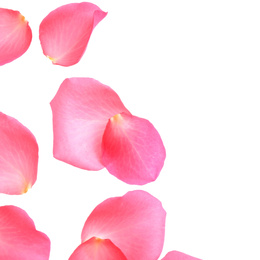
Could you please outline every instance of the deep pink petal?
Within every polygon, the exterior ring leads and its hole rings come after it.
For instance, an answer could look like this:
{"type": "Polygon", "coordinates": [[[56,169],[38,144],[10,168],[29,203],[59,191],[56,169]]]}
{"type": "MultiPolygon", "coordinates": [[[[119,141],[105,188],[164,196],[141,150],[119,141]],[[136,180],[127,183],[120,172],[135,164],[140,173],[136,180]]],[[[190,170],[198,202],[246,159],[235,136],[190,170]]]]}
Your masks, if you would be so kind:
{"type": "Polygon", "coordinates": [[[110,198],[101,203],[95,208],[86,221],[82,233],[82,242],[83,242],[93,237],[104,239],[110,239],[114,245],[118,247],[121,250],[128,260],[144,259],[147,260],[158,259],[163,247],[165,228],[165,220],[166,214],[159,200],[144,191],[131,191],[121,197],[110,198]]]}
{"type": "Polygon", "coordinates": [[[127,260],[127,259],[121,251],[121,250],[114,245],[110,240],[106,239],[99,239],[94,237],[89,240],[81,244],[73,253],[70,257],[69,260],[127,260]]]}
{"type": "Polygon", "coordinates": [[[27,22],[24,17],[20,13],[20,12],[2,8],[0,8],[0,65],[3,65],[12,61],[16,59],[26,52],[30,45],[32,38],[32,32],[27,22]]]}
{"type": "Polygon", "coordinates": [[[87,78],[71,78],[65,80],[61,85],[55,97],[51,102],[53,117],[54,145],[54,157],[65,162],[73,165],[77,167],[89,170],[98,170],[104,167],[101,162],[101,148],[102,138],[108,119],[118,113],[124,112],[129,113],[116,93],[109,87],[93,79],[87,78]]]}
{"type": "Polygon", "coordinates": [[[0,209],[0,260],[20,260],[24,259],[29,260],[48,260],[50,252],[50,241],[48,237],[43,233],[36,230],[34,224],[32,220],[25,211],[17,207],[13,206],[2,206],[0,209]]]}
{"type": "Polygon", "coordinates": [[[105,130],[102,143],[103,151],[102,161],[104,165],[108,170],[108,171],[119,179],[129,184],[145,184],[155,180],[158,176],[163,166],[166,154],[164,146],[159,134],[152,124],[148,120],[123,113],[110,118],[105,130]]]}
{"type": "Polygon", "coordinates": [[[75,64],[80,60],[86,49],[89,39],[94,28],[106,15],[107,13],[103,12],[99,7],[91,3],[84,2],[82,3],[74,3],[61,6],[50,13],[45,17],[40,25],[39,34],[41,44],[44,54],[51,59],[54,64],[65,66],[70,66],[75,64]]]}
{"type": "Polygon", "coordinates": [[[32,187],[35,182],[37,177],[38,159],[38,146],[35,138],[31,132],[25,127],[15,119],[4,114],[0,112],[0,193],[13,194],[21,194],[27,192],[28,189],[32,187]]]}
{"type": "Polygon", "coordinates": [[[164,258],[161,259],[164,260],[200,260],[200,259],[193,257],[177,251],[172,251],[168,253],[167,254],[164,258]]]}

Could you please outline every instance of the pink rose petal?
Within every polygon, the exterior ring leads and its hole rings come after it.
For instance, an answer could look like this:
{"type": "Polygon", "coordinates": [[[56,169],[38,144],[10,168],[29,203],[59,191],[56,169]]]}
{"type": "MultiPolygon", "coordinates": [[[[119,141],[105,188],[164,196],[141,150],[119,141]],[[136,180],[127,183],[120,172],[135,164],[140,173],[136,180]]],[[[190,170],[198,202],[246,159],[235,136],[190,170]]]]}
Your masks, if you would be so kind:
{"type": "Polygon", "coordinates": [[[16,59],[26,52],[30,45],[32,38],[32,32],[27,22],[23,16],[18,11],[14,11],[9,9],[0,8],[0,65],[3,65],[12,61],[16,59]]]}
{"type": "Polygon", "coordinates": [[[29,260],[48,260],[50,252],[50,242],[48,237],[43,233],[36,230],[32,219],[28,216],[26,212],[19,208],[14,206],[2,206],[0,209],[0,260],[20,260],[24,259],[29,260]]]}
{"type": "Polygon", "coordinates": [[[105,239],[101,239],[95,238],[94,237],[89,240],[81,244],[73,253],[70,257],[69,260],[127,260],[127,259],[124,255],[119,248],[118,248],[109,240],[105,239]]]}
{"type": "Polygon", "coordinates": [[[75,64],[80,60],[84,53],[93,30],[98,23],[105,17],[107,13],[103,12],[99,7],[91,3],[84,2],[82,3],[73,3],[62,6],[49,13],[43,20],[40,25],[39,34],[40,40],[44,55],[50,58],[54,64],[65,66],[70,66],[75,64]]]}
{"type": "Polygon", "coordinates": [[[137,184],[141,185],[155,180],[158,176],[163,166],[166,154],[164,146],[159,134],[157,131],[149,121],[138,117],[123,113],[115,116],[110,119],[103,136],[103,143],[102,141],[103,151],[102,162],[109,172],[121,180],[129,184],[137,184]]]}
{"type": "Polygon", "coordinates": [[[15,119],[4,114],[0,112],[0,192],[10,194],[21,194],[27,192],[28,189],[32,187],[35,182],[37,177],[38,157],[38,146],[34,136],[30,131],[15,119]]]}
{"type": "Polygon", "coordinates": [[[121,250],[128,260],[144,259],[147,260],[158,259],[163,247],[165,228],[165,221],[166,213],[163,208],[160,201],[145,191],[131,191],[121,197],[116,197],[105,200],[94,209],[86,221],[82,233],[82,243],[93,237],[96,237],[102,239],[110,239],[113,244],[121,250]]]}
{"type": "Polygon", "coordinates": [[[172,251],[168,253],[167,254],[164,258],[161,259],[164,260],[200,260],[200,259],[193,257],[177,251],[172,251]]]}
{"type": "Polygon", "coordinates": [[[61,85],[55,97],[51,102],[53,117],[54,145],[54,157],[77,167],[89,170],[98,170],[102,168],[101,157],[102,153],[101,148],[102,138],[108,119],[118,113],[124,112],[129,113],[116,93],[109,87],[93,79],[87,78],[71,78],[65,80],[61,85]]]}

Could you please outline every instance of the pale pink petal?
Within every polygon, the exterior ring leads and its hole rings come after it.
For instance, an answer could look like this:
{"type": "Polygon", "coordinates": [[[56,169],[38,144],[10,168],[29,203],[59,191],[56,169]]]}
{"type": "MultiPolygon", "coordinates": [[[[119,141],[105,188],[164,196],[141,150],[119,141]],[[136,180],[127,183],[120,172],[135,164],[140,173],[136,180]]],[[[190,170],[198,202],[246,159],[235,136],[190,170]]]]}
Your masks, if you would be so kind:
{"type": "Polygon", "coordinates": [[[24,259],[29,260],[48,260],[50,252],[50,241],[48,237],[43,233],[36,230],[34,224],[32,220],[25,211],[17,207],[13,206],[2,206],[0,209],[0,260],[20,260],[24,259]]]}
{"type": "Polygon", "coordinates": [[[121,180],[129,184],[137,184],[141,185],[155,180],[158,176],[163,166],[166,154],[164,146],[159,134],[152,124],[148,120],[123,113],[114,116],[109,121],[104,132],[102,145],[103,151],[102,162],[109,172],[121,180]]]}
{"type": "Polygon", "coordinates": [[[32,187],[35,182],[37,177],[38,157],[38,146],[34,136],[30,131],[15,119],[4,114],[0,112],[0,193],[13,194],[21,194],[27,192],[28,189],[32,187]]]}
{"type": "Polygon", "coordinates": [[[73,253],[70,257],[69,260],[127,260],[127,259],[121,251],[121,250],[114,245],[110,240],[106,239],[101,239],[93,237],[89,240],[81,244],[73,253]]]}
{"type": "Polygon", "coordinates": [[[0,65],[3,65],[12,61],[16,59],[26,52],[30,45],[32,38],[32,32],[27,22],[24,17],[18,11],[14,11],[9,9],[0,8],[0,65]]]}
{"type": "Polygon", "coordinates": [[[56,9],[47,15],[40,24],[39,35],[43,53],[52,60],[53,64],[65,66],[70,66],[75,64],[80,60],[86,49],[89,39],[94,28],[106,15],[107,13],[103,12],[99,7],[91,3],[84,2],[82,3],[73,3],[62,6],[56,9]]]}
{"type": "Polygon", "coordinates": [[[71,78],[65,80],[61,85],[55,97],[51,102],[53,117],[54,147],[54,157],[60,160],[73,165],[77,167],[89,170],[98,170],[104,167],[101,162],[101,148],[102,138],[108,119],[118,113],[124,112],[129,113],[116,93],[109,87],[93,79],[87,78],[71,78]]]}
{"type": "Polygon", "coordinates": [[[144,191],[131,191],[121,197],[116,197],[105,200],[95,208],[86,221],[82,233],[82,242],[86,241],[92,237],[96,237],[102,239],[110,239],[113,244],[121,250],[128,260],[144,259],[147,260],[158,259],[163,247],[165,228],[165,220],[166,214],[159,200],[144,191]]]}
{"type": "Polygon", "coordinates": [[[167,254],[164,258],[161,259],[164,260],[200,260],[200,259],[193,257],[177,251],[172,251],[168,253],[167,254]]]}

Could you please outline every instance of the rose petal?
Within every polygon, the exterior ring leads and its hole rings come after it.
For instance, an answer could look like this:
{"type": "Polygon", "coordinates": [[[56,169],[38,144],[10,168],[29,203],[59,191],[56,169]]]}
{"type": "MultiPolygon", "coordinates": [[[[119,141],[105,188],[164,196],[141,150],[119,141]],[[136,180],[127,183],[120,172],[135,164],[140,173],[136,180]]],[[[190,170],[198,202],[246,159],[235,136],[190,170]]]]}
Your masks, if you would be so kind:
{"type": "Polygon", "coordinates": [[[28,189],[32,187],[35,182],[37,177],[38,157],[38,146],[34,136],[30,131],[15,119],[4,114],[0,112],[0,192],[10,194],[21,194],[27,192],[28,189]]]}
{"type": "Polygon", "coordinates": [[[104,239],[99,239],[94,237],[89,240],[81,244],[73,253],[70,257],[69,260],[127,260],[127,259],[121,251],[121,250],[114,245],[110,240],[104,239]]]}
{"type": "Polygon", "coordinates": [[[32,220],[25,211],[17,207],[13,206],[2,206],[0,209],[0,259],[2,260],[6,259],[11,260],[19,260],[23,259],[30,260],[48,260],[50,252],[50,242],[48,237],[43,233],[36,230],[34,224],[32,220]]]}
{"type": "Polygon", "coordinates": [[[200,259],[193,257],[177,251],[172,251],[168,253],[167,254],[164,258],[161,259],[164,260],[200,260],[200,259]]]}
{"type": "Polygon", "coordinates": [[[159,200],[144,191],[131,191],[121,197],[110,198],[98,205],[92,212],[86,221],[82,233],[82,242],[94,237],[102,239],[110,239],[113,244],[121,250],[128,260],[144,259],[148,260],[153,259],[158,259],[163,247],[165,228],[165,220],[166,214],[159,200]]]}
{"type": "Polygon", "coordinates": [[[107,125],[103,136],[103,140],[102,144],[103,150],[102,162],[109,172],[121,180],[129,184],[145,184],[155,180],[158,176],[163,166],[166,154],[164,146],[159,134],[152,124],[148,120],[123,113],[115,116],[110,119],[107,125]]]}
{"type": "Polygon", "coordinates": [[[101,148],[102,138],[108,119],[118,113],[124,112],[129,113],[116,93],[109,87],[93,79],[87,78],[71,78],[65,80],[61,85],[55,97],[51,102],[53,117],[54,145],[54,157],[60,160],[80,168],[91,170],[98,170],[104,167],[101,162],[101,148]]]}
{"type": "Polygon", "coordinates": [[[95,26],[105,17],[107,13],[103,12],[99,7],[91,3],[84,2],[82,3],[73,3],[62,6],[49,13],[43,20],[40,25],[39,34],[40,40],[44,55],[50,58],[54,64],[65,66],[70,66],[76,64],[81,58],[85,51],[91,34],[95,26]]]}
{"type": "Polygon", "coordinates": [[[32,38],[32,32],[27,22],[23,16],[18,11],[14,11],[9,9],[0,8],[0,65],[3,65],[12,61],[16,59],[26,52],[30,45],[32,38]]]}

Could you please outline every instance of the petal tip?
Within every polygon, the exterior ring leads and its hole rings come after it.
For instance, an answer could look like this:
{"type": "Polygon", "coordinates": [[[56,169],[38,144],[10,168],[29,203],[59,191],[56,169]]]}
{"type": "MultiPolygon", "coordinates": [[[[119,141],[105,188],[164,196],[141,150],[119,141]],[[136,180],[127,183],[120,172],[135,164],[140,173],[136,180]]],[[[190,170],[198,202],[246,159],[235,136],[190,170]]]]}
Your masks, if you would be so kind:
{"type": "Polygon", "coordinates": [[[121,114],[116,114],[116,115],[110,118],[109,120],[113,123],[122,123],[123,118],[121,114]]]}
{"type": "Polygon", "coordinates": [[[56,64],[56,58],[51,57],[47,55],[45,56],[50,60],[52,60],[50,61],[54,64],[56,64]]]}
{"type": "Polygon", "coordinates": [[[27,22],[25,18],[22,14],[20,14],[20,18],[23,23],[24,21],[27,22]]]}
{"type": "Polygon", "coordinates": [[[30,188],[31,190],[32,185],[33,184],[29,183],[28,184],[27,183],[21,193],[22,194],[23,194],[27,193],[30,188]]]}

